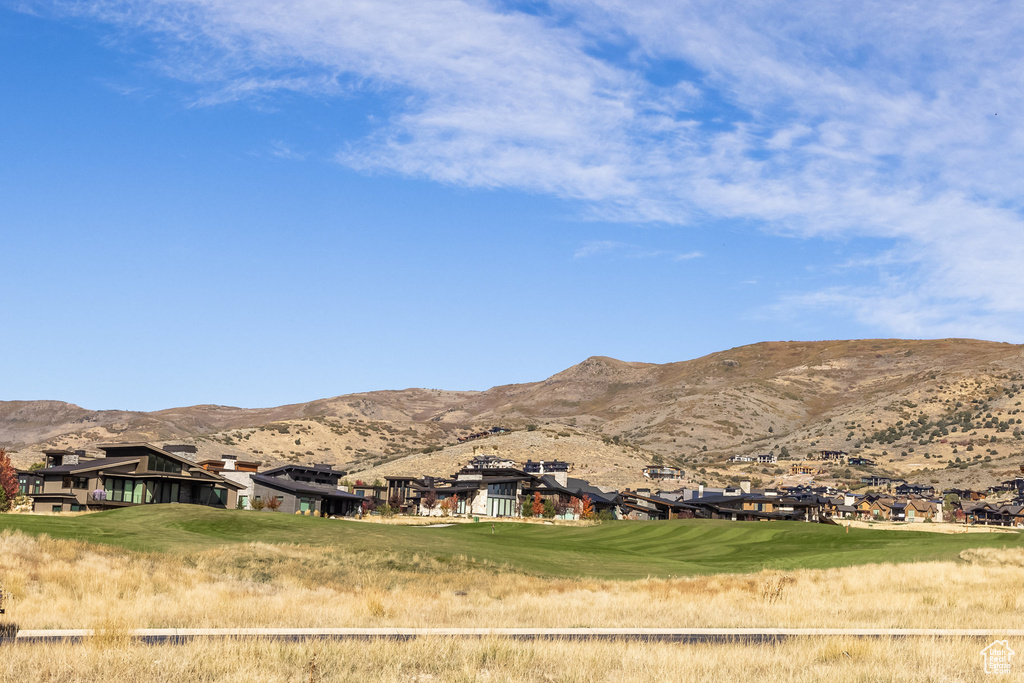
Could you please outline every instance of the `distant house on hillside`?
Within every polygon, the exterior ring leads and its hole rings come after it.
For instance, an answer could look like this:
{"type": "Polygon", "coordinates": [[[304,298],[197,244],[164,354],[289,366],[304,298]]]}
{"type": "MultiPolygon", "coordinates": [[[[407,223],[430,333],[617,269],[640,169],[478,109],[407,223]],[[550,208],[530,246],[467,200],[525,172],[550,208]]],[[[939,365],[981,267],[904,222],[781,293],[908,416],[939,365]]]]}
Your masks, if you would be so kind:
{"type": "MultiPolygon", "coordinates": [[[[827,461],[841,460],[848,455],[847,452],[840,450],[820,450],[815,458],[822,460],[827,461]]],[[[811,459],[815,459],[813,455],[811,459]]]]}
{"type": "Polygon", "coordinates": [[[925,484],[914,484],[905,482],[896,486],[894,490],[897,495],[906,496],[912,495],[921,496],[932,496],[936,492],[933,486],[925,484]]]}
{"type": "Polygon", "coordinates": [[[983,500],[988,496],[987,492],[968,489],[951,488],[943,490],[942,495],[956,495],[962,500],[972,501],[983,500]]]}
{"type": "Polygon", "coordinates": [[[643,469],[643,473],[644,477],[657,481],[677,481],[682,479],[684,475],[684,471],[680,468],[664,466],[648,466],[643,469]]]}
{"type": "Polygon", "coordinates": [[[509,458],[493,455],[480,455],[472,458],[464,468],[474,470],[502,469],[516,466],[515,461],[509,458]]]}
{"type": "Polygon", "coordinates": [[[869,475],[861,478],[862,483],[877,487],[882,486],[897,485],[905,482],[905,480],[875,475],[869,475]]]}
{"type": "Polygon", "coordinates": [[[561,460],[540,461],[536,462],[528,459],[522,468],[523,472],[530,474],[540,475],[558,473],[567,473],[572,469],[572,464],[561,460]]]}

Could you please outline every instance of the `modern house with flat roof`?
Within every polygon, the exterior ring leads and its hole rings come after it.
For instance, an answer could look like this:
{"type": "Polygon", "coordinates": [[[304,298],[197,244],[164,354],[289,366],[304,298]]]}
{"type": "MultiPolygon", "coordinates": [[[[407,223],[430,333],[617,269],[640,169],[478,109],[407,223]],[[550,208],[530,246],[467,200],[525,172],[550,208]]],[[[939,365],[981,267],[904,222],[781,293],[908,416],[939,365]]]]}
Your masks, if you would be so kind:
{"type": "Polygon", "coordinates": [[[346,473],[335,470],[328,464],[310,465],[289,464],[251,475],[253,484],[252,497],[265,501],[275,497],[280,503],[279,511],[289,513],[317,513],[321,516],[346,516],[357,512],[365,498],[338,489],[338,480],[346,473]]]}
{"type": "MultiPolygon", "coordinates": [[[[224,508],[235,507],[240,486],[215,473],[204,470],[191,461],[147,443],[124,443],[99,446],[106,457],[92,459],[78,458],[74,461],[37,470],[30,474],[42,479],[42,489],[29,494],[34,500],[33,510],[37,512],[64,512],[105,509],[143,504],[164,503],[198,504],[224,508]]],[[[47,460],[52,463],[51,456],[59,454],[47,452],[47,460]]]]}

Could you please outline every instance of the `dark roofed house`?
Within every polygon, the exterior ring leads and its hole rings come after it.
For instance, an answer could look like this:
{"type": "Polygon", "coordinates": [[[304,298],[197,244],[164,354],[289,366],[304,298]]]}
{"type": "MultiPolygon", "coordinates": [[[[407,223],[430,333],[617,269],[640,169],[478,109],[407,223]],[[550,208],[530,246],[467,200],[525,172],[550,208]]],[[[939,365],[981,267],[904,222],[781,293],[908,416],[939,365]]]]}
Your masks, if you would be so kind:
{"type": "Polygon", "coordinates": [[[528,459],[521,469],[528,474],[544,474],[560,472],[568,473],[571,469],[572,465],[571,463],[559,460],[541,461],[536,462],[528,459]]]}
{"type": "Polygon", "coordinates": [[[235,506],[240,486],[215,473],[205,471],[190,461],[147,443],[124,443],[100,446],[106,457],[65,464],[36,470],[34,474],[43,479],[42,491],[31,494],[36,512],[62,512],[101,509],[153,503],[176,503],[199,504],[222,508],[235,506]]]}
{"type": "MultiPolygon", "coordinates": [[[[515,468],[474,468],[466,467],[450,478],[399,476],[386,476],[388,503],[408,513],[435,516],[449,513],[491,517],[505,517],[532,516],[531,502],[537,494],[557,510],[563,505],[567,505],[575,498],[589,497],[595,513],[607,511],[616,514],[619,501],[618,494],[595,487],[583,480],[568,477],[564,470],[545,474],[531,474],[515,468]],[[433,508],[423,505],[424,498],[432,492],[438,503],[433,508]],[[447,510],[440,505],[447,500],[449,504],[447,510]]],[[[568,508],[561,518],[574,520],[575,514],[568,508]]]]}
{"type": "Polygon", "coordinates": [[[905,482],[905,480],[892,478],[878,475],[869,475],[861,478],[861,482],[873,486],[897,485],[905,482]]]}
{"type": "Polygon", "coordinates": [[[904,482],[895,487],[895,494],[903,496],[913,495],[922,496],[934,496],[935,490],[933,486],[925,484],[916,484],[904,482]]]}
{"type": "Polygon", "coordinates": [[[650,492],[645,490],[631,491],[627,489],[620,493],[623,516],[628,519],[649,520],[683,519],[694,518],[696,507],[680,500],[673,500],[650,494],[650,492]]]}
{"type": "Polygon", "coordinates": [[[310,465],[289,464],[251,475],[253,483],[253,498],[265,501],[270,498],[276,498],[280,503],[279,512],[317,514],[321,516],[343,516],[355,514],[365,498],[338,489],[338,480],[346,473],[335,470],[328,464],[310,465]]]}

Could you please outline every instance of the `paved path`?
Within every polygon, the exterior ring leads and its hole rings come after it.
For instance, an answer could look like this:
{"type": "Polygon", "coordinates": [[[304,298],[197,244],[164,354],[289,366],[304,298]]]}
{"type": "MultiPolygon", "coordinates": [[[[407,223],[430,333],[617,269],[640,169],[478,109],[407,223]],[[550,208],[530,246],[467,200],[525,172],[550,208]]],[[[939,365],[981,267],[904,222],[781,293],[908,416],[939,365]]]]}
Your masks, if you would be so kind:
{"type": "MultiPolygon", "coordinates": [[[[258,638],[278,640],[296,640],[323,639],[328,640],[369,639],[406,640],[423,637],[468,638],[496,637],[524,640],[625,640],[687,642],[769,642],[795,638],[820,637],[891,638],[920,637],[945,638],[975,638],[991,640],[1009,637],[1024,637],[1024,629],[847,629],[825,628],[699,628],[679,629],[657,628],[347,628],[242,629],[142,629],[130,632],[132,637],[147,643],[181,642],[205,638],[258,638]]],[[[20,630],[15,638],[0,639],[8,643],[21,643],[75,641],[94,636],[93,630],[20,630]]]]}

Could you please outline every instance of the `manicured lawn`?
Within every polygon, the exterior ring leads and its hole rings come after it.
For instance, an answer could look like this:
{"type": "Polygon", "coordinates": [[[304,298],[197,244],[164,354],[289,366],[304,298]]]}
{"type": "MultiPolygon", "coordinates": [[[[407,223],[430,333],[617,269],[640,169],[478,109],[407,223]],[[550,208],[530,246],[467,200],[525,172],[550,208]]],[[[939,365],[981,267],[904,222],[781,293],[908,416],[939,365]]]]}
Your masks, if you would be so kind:
{"type": "Polygon", "coordinates": [[[748,523],[701,520],[662,522],[611,522],[592,527],[567,527],[504,523],[483,523],[434,528],[392,526],[303,517],[266,512],[222,511],[196,506],[149,505],[75,517],[0,515],[0,528],[113,545],[144,552],[188,553],[231,543],[258,542],[339,546],[357,552],[417,553],[437,557],[462,555],[513,567],[534,574],[628,579],[656,576],[755,571],[762,569],[822,568],[884,562],[955,560],[963,549],[979,547],[1014,547],[1024,545],[1024,534],[949,534],[853,529],[797,522],[748,523]]]}

